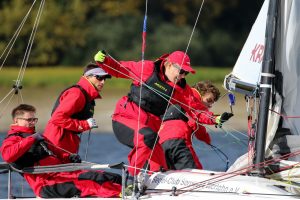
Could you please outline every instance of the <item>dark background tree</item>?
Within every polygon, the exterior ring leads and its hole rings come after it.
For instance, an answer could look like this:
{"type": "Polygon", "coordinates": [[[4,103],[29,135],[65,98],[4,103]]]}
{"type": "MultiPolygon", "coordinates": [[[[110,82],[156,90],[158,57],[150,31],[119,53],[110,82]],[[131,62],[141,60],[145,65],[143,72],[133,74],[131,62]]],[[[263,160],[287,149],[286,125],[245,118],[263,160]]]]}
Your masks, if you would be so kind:
{"type": "MultiPolygon", "coordinates": [[[[29,61],[29,65],[45,66],[50,65],[69,65],[76,66],[83,65],[92,60],[93,56],[97,50],[104,49],[115,58],[125,60],[141,60],[141,37],[145,6],[145,1],[127,0],[52,0],[46,2],[36,36],[29,61]]],[[[242,1],[238,0],[207,0],[204,4],[198,23],[190,44],[188,51],[194,65],[219,66],[230,66],[234,64],[262,5],[263,0],[242,1]]],[[[185,50],[187,46],[202,0],[153,0],[148,2],[148,14],[146,59],[154,59],[162,54],[176,50],[185,50]]],[[[0,5],[0,52],[1,54],[33,2],[32,0],[1,0],[0,5]]],[[[6,62],[7,65],[20,65],[24,54],[28,39],[30,35],[40,1],[37,1],[29,19],[24,26],[6,62]]]]}

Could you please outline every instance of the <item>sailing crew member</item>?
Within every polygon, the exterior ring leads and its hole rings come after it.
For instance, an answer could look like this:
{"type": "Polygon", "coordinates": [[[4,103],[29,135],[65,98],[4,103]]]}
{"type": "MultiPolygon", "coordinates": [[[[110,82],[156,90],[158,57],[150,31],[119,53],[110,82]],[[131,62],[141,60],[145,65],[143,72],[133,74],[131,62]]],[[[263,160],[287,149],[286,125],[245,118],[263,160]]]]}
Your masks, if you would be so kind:
{"type": "MultiPolygon", "coordinates": [[[[4,140],[0,149],[3,160],[9,163],[16,168],[21,170],[26,167],[56,165],[66,163],[77,163],[81,162],[80,156],[76,154],[72,154],[59,151],[45,138],[39,133],[35,132],[35,126],[38,120],[35,107],[27,104],[21,104],[12,110],[13,123],[10,127],[7,136],[4,140]]],[[[58,172],[39,174],[22,173],[22,174],[34,192],[37,197],[48,198],[60,198],[83,197],[118,197],[121,191],[121,176],[116,174],[100,171],[77,170],[72,172],[58,172]]]]}
{"type": "MultiPolygon", "coordinates": [[[[192,143],[192,134],[194,133],[197,139],[201,140],[208,144],[212,143],[211,142],[211,138],[207,132],[205,127],[197,123],[186,115],[185,111],[177,104],[170,106],[167,111],[163,119],[163,123],[159,132],[160,139],[159,141],[163,148],[169,169],[181,169],[192,168],[201,169],[203,168],[193,148],[192,143]]],[[[207,114],[214,115],[212,112],[209,112],[209,108],[211,108],[212,104],[219,99],[220,95],[218,88],[213,85],[210,81],[200,81],[192,87],[194,94],[194,100],[202,103],[206,108],[207,114]]],[[[223,114],[223,118],[217,119],[223,123],[229,119],[225,119],[223,114]]]]}
{"type": "Polygon", "coordinates": [[[95,100],[101,98],[100,94],[99,94],[104,86],[106,79],[111,77],[108,73],[94,63],[90,63],[84,68],[84,72],[77,84],[69,87],[62,91],[54,105],[51,117],[47,124],[44,135],[48,139],[54,144],[63,149],[73,153],[78,153],[80,141],[80,134],[85,131],[98,127],[96,121],[93,117],[94,112],[95,100]]]}
{"type": "Polygon", "coordinates": [[[114,133],[119,141],[123,144],[134,149],[128,155],[129,162],[131,167],[127,170],[133,176],[138,173],[140,168],[148,167],[149,171],[158,171],[162,168],[167,169],[167,166],[162,147],[158,142],[158,137],[157,133],[160,127],[161,121],[160,116],[164,113],[171,98],[171,102],[180,102],[185,105],[183,108],[188,111],[190,106],[201,111],[196,113],[194,117],[199,118],[203,118],[203,123],[210,124],[215,124],[215,116],[208,117],[202,113],[203,105],[191,100],[192,95],[192,91],[186,82],[185,78],[188,73],[196,73],[190,64],[190,59],[188,55],[181,51],[177,51],[162,56],[155,61],[146,60],[137,62],[131,61],[124,61],[118,62],[106,55],[104,51],[99,51],[94,58],[98,65],[112,75],[118,78],[132,79],[133,81],[128,95],[121,98],[117,103],[112,119],[114,133]],[[143,83],[141,86],[140,78],[143,83]]]}

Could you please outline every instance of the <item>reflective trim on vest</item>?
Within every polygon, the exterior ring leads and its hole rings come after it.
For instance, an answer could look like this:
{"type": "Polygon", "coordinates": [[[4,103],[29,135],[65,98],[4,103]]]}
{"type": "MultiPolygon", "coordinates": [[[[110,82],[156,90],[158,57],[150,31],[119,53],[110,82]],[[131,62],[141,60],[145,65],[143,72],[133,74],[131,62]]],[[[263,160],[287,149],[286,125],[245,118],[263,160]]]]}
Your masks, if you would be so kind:
{"type": "Polygon", "coordinates": [[[84,107],[80,112],[76,113],[71,116],[72,119],[85,120],[89,118],[93,117],[94,113],[95,101],[93,100],[91,101],[86,91],[79,85],[74,85],[72,86],[71,86],[62,91],[58,98],[57,99],[53,108],[52,111],[51,115],[53,114],[56,109],[59,105],[60,104],[59,100],[62,94],[67,90],[74,87],[79,88],[84,95],[85,97],[85,102],[86,102],[84,107]]]}
{"type": "Polygon", "coordinates": [[[146,81],[142,86],[142,90],[141,99],[140,96],[140,86],[137,86],[133,84],[131,85],[131,89],[129,94],[128,95],[130,101],[132,101],[138,105],[141,100],[140,105],[142,109],[155,115],[158,116],[162,115],[165,111],[166,109],[172,93],[172,87],[165,82],[160,79],[159,76],[159,64],[156,64],[154,70],[152,74],[146,81]]]}

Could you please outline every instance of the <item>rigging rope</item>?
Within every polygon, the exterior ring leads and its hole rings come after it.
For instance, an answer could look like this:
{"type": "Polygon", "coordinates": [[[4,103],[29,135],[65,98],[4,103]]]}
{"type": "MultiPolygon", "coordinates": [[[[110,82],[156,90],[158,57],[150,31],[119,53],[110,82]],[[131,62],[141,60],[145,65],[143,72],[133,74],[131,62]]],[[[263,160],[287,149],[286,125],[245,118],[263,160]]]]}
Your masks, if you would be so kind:
{"type": "Polygon", "coordinates": [[[34,24],[32,31],[30,35],[29,41],[27,46],[26,48],[25,55],[24,55],[20,70],[17,80],[21,80],[20,81],[16,83],[18,84],[16,85],[18,88],[19,84],[20,83],[21,83],[23,79],[27,65],[29,57],[32,47],[33,43],[40,19],[43,9],[45,2],[45,0],[42,0],[40,5],[38,11],[34,24]]]}
{"type": "MultiPolygon", "coordinates": [[[[40,19],[42,12],[44,6],[45,0],[42,0],[39,7],[37,15],[35,19],[35,20],[32,32],[31,32],[30,36],[26,49],[20,69],[16,80],[12,90],[0,101],[0,105],[14,90],[14,94],[18,94],[19,98],[18,100],[22,102],[24,101],[23,98],[21,91],[22,88],[21,83],[23,79],[26,68],[31,50],[33,43],[33,42],[37,29],[40,19]]],[[[6,53],[6,55],[0,67],[0,71],[1,70],[14,44],[28,17],[36,1],[36,0],[32,3],[32,4],[30,8],[19,26],[3,52],[0,57],[0,60],[5,53],[6,53]]],[[[11,97],[4,108],[0,113],[0,117],[1,117],[7,107],[10,103],[14,95],[11,96],[11,97]]]]}
{"type": "Polygon", "coordinates": [[[8,48],[9,48],[8,52],[7,52],[5,57],[0,67],[0,72],[7,58],[10,53],[11,50],[14,45],[14,44],[17,39],[19,34],[23,27],[36,1],[37,0],[34,0],[34,1],[29,9],[27,13],[20,24],[13,36],[6,47],[5,48],[3,52],[0,57],[0,61],[2,57],[5,53],[8,48]]]}
{"type": "MultiPolygon", "coordinates": [[[[146,40],[147,22],[148,3],[148,0],[146,0],[145,3],[145,9],[143,25],[142,38],[142,56],[142,68],[140,77],[141,77],[139,82],[141,87],[139,89],[139,97],[138,114],[137,130],[140,130],[140,124],[141,106],[142,89],[143,81],[144,64],[145,58],[146,40]]],[[[134,175],[135,179],[137,178],[136,175],[136,167],[138,156],[138,151],[135,151],[135,164],[134,175]]],[[[139,146],[139,134],[137,134],[136,141],[136,146],[139,146]]],[[[134,180],[134,188],[135,186],[136,180],[135,182],[134,180]]],[[[148,167],[147,165],[146,170],[148,167]]]]}
{"type": "MultiPolygon", "coordinates": [[[[167,97],[171,99],[173,101],[177,103],[183,105],[181,106],[186,106],[188,108],[192,111],[197,111],[195,112],[201,113],[205,115],[206,115],[206,117],[213,119],[214,117],[208,114],[207,115],[207,111],[199,110],[194,109],[196,108],[191,107],[188,105],[173,98],[173,97],[163,94],[155,89],[144,83],[141,83],[149,89],[151,90],[163,99],[167,101],[168,100],[167,97]]],[[[123,72],[113,68],[110,66],[104,63],[103,64],[103,65],[125,76],[133,80],[140,82],[140,80],[139,78],[135,78],[131,77],[123,72]]],[[[109,55],[110,57],[122,67],[127,70],[127,71],[135,76],[138,76],[136,75],[128,69],[126,68],[119,62],[109,55]]],[[[186,114],[179,110],[177,111],[179,111],[183,114],[186,114]]],[[[188,117],[187,114],[186,116],[188,117]]]]}
{"type": "Polygon", "coordinates": [[[300,116],[288,116],[275,111],[275,110],[270,109],[268,110],[286,119],[291,118],[300,118],[300,116]]]}
{"type": "MultiPolygon", "coordinates": [[[[185,57],[186,55],[186,54],[188,50],[193,34],[198,21],[198,19],[200,15],[202,9],[203,3],[204,5],[204,0],[203,0],[199,10],[198,13],[193,29],[189,39],[187,47],[185,51],[185,57]]],[[[170,104],[171,98],[170,98],[166,101],[168,101],[166,109],[164,112],[164,114],[161,121],[163,121],[166,115],[166,111],[170,104]]],[[[153,146],[155,147],[157,144],[159,137],[159,135],[160,131],[158,131],[156,136],[155,141],[153,146]]],[[[154,150],[154,148],[153,148],[150,155],[148,160],[151,160],[154,150]]],[[[175,83],[174,86],[172,88],[171,95],[170,95],[172,98],[175,88],[175,83]]],[[[150,162],[148,162],[145,168],[148,169],[150,162]]],[[[181,67],[184,61],[184,57],[180,66],[180,71],[181,69],[181,67]]],[[[161,122],[159,130],[161,129],[161,124],[162,124],[161,122]]],[[[180,111],[179,109],[176,110],[180,111]]],[[[146,173],[145,171],[144,173],[146,173]]]]}
{"type": "Polygon", "coordinates": [[[228,173],[225,173],[221,175],[208,179],[207,180],[192,184],[191,185],[180,188],[180,190],[185,189],[192,187],[190,190],[186,190],[179,193],[180,194],[202,187],[209,185],[207,184],[212,184],[217,182],[231,178],[235,176],[248,173],[256,169],[257,168],[263,167],[268,165],[290,157],[295,156],[300,154],[300,151],[296,151],[288,154],[286,154],[277,158],[274,158],[260,163],[249,165],[241,169],[236,170],[228,173]]]}
{"type": "MultiPolygon", "coordinates": [[[[85,150],[85,155],[84,159],[87,160],[88,150],[90,142],[91,134],[91,128],[88,132],[88,137],[85,150]]],[[[81,138],[81,133],[80,136],[81,138]]]]}

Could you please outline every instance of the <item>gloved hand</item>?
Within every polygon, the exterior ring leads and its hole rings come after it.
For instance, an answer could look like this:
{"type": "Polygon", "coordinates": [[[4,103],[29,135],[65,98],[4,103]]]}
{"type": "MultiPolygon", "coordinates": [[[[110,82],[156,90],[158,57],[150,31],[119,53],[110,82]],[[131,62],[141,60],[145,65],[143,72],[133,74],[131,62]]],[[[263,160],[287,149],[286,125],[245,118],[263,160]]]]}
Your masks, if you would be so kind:
{"type": "Polygon", "coordinates": [[[233,116],[235,116],[231,113],[224,112],[223,114],[217,117],[216,118],[216,126],[219,126],[220,129],[222,127],[222,123],[226,122],[227,121],[233,116]]]}
{"type": "Polygon", "coordinates": [[[102,62],[100,63],[104,62],[106,56],[106,52],[103,50],[99,51],[98,52],[94,57],[94,60],[97,62],[102,62]]]}
{"type": "Polygon", "coordinates": [[[81,163],[81,157],[77,154],[72,154],[69,156],[69,160],[73,163],[81,163]]]}
{"type": "Polygon", "coordinates": [[[45,139],[44,138],[42,134],[37,132],[33,134],[32,133],[31,137],[35,138],[36,141],[40,141],[45,139]]]}
{"type": "Polygon", "coordinates": [[[89,118],[87,121],[87,122],[89,125],[90,129],[97,128],[98,128],[98,126],[95,119],[93,118],[89,118]]]}

